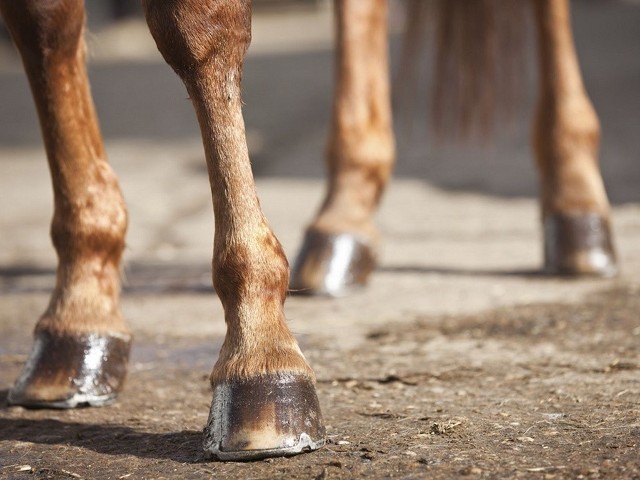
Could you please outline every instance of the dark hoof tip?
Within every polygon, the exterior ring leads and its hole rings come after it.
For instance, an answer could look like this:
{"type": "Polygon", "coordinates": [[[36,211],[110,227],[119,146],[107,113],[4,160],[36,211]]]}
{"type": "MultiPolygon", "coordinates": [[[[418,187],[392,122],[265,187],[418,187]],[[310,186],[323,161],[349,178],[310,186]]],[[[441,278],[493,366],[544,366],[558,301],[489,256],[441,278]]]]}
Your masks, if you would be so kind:
{"type": "Polygon", "coordinates": [[[548,216],[544,222],[545,260],[545,272],[554,275],[591,276],[612,277],[616,275],[618,271],[610,226],[608,219],[599,214],[589,213],[581,214],[556,214],[548,216]]]}
{"type": "Polygon", "coordinates": [[[125,334],[117,335],[100,333],[71,336],[54,335],[46,332],[38,332],[35,336],[34,345],[26,364],[13,389],[9,392],[7,400],[10,405],[18,405],[31,408],[54,408],[65,409],[90,406],[104,406],[113,402],[122,388],[125,377],[131,341],[131,337],[125,334]]]}
{"type": "Polygon", "coordinates": [[[376,256],[372,247],[366,242],[352,234],[326,234],[311,230],[306,233],[304,241],[293,268],[290,289],[292,294],[342,296],[365,285],[376,264],[376,256]]]}
{"type": "Polygon", "coordinates": [[[272,457],[290,456],[318,449],[325,444],[325,431],[315,390],[313,383],[308,378],[287,374],[255,377],[251,379],[226,382],[214,386],[213,399],[208,422],[205,431],[204,448],[206,458],[227,461],[242,461],[257,460],[272,457]]]}

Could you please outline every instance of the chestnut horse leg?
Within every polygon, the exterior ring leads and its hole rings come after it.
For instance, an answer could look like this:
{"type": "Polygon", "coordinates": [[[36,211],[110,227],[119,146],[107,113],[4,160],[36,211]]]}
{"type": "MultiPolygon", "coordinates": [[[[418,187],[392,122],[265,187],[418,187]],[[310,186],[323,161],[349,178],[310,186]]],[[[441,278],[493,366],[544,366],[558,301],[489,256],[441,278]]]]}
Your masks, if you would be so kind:
{"type": "Polygon", "coordinates": [[[544,231],[545,268],[549,273],[612,275],[616,273],[616,261],[611,237],[610,208],[598,165],[599,121],[583,85],[572,36],[568,0],[534,0],[538,41],[540,72],[540,94],[534,128],[534,146],[541,178],[541,202],[544,231]]]}
{"type": "Polygon", "coordinates": [[[0,11],[21,54],[38,112],[53,183],[54,207],[51,235],[59,260],[56,284],[48,308],[35,327],[35,344],[22,374],[9,394],[8,401],[13,404],[69,408],[80,404],[101,405],[114,399],[124,382],[131,337],[119,309],[120,279],[119,272],[127,221],[127,213],[117,181],[106,160],[87,80],[84,62],[84,11],[82,0],[58,0],[45,2],[37,0],[0,0],[0,11]]]}
{"type": "Polygon", "coordinates": [[[196,111],[202,134],[213,199],[215,234],[213,250],[213,282],[224,308],[227,334],[211,376],[213,396],[209,420],[205,430],[205,451],[208,456],[225,460],[242,460],[294,454],[317,448],[324,443],[324,430],[314,386],[314,376],[285,322],[283,308],[288,282],[288,264],[282,249],[263,216],[256,193],[247,150],[241,106],[240,87],[243,60],[251,35],[251,10],[249,0],[144,0],[143,5],[151,32],[162,55],[184,82],[196,111]]]}
{"type": "Polygon", "coordinates": [[[337,39],[336,60],[337,73],[332,122],[327,153],[329,183],[326,197],[317,215],[307,230],[303,244],[293,270],[291,288],[299,293],[340,295],[351,287],[365,284],[375,264],[378,236],[373,217],[384,189],[389,179],[394,161],[394,144],[390,106],[387,31],[387,0],[342,0],[335,2],[337,25],[337,39]]]}

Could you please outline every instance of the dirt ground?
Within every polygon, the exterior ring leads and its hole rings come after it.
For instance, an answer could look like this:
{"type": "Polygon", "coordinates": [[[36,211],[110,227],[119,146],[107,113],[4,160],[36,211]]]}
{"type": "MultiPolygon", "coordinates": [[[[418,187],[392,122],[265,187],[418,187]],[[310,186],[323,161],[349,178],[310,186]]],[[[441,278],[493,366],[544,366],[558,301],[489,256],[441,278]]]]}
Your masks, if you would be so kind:
{"type": "MultiPolygon", "coordinates": [[[[156,349],[151,338],[138,338],[127,388],[118,403],[108,407],[70,411],[32,410],[5,406],[6,390],[0,392],[0,477],[17,479],[116,478],[201,478],[208,475],[225,478],[541,478],[640,478],[640,325],[637,314],[640,309],[638,288],[618,284],[580,304],[543,304],[495,309],[478,315],[424,316],[371,330],[363,343],[353,349],[335,350],[323,340],[311,339],[303,347],[318,376],[318,391],[328,430],[329,444],[317,453],[245,464],[203,462],[200,447],[210,396],[206,378],[213,355],[210,339],[164,337],[156,349]]],[[[0,356],[0,382],[5,386],[18,374],[24,355],[0,356]]],[[[17,329],[6,334],[23,344],[26,338],[17,329]]]]}
{"type": "MultiPolygon", "coordinates": [[[[198,128],[182,84],[161,59],[142,21],[117,25],[90,37],[90,76],[110,160],[120,178],[131,220],[127,243],[123,312],[136,335],[128,383],[119,401],[110,407],[62,411],[6,407],[6,396],[29,352],[33,325],[46,306],[54,282],[56,261],[48,234],[51,211],[51,188],[33,104],[16,55],[0,44],[0,244],[0,479],[302,478],[413,478],[640,479],[640,226],[639,111],[628,99],[638,98],[640,64],[637,52],[640,12],[635,2],[573,2],[575,33],[586,84],[603,124],[602,169],[612,203],[612,218],[622,275],[615,280],[547,278],[537,273],[542,258],[535,174],[529,148],[530,111],[526,111],[493,147],[486,150],[434,148],[428,135],[398,133],[398,165],[377,220],[384,240],[380,266],[366,291],[344,299],[288,299],[286,315],[318,377],[318,393],[330,441],[320,452],[247,464],[203,462],[200,447],[211,396],[207,380],[224,332],[221,307],[210,287],[211,203],[198,128]]],[[[323,195],[323,157],[332,93],[331,11],[322,9],[257,15],[243,84],[249,146],[263,208],[291,260],[296,253],[302,232],[323,195]]]]}

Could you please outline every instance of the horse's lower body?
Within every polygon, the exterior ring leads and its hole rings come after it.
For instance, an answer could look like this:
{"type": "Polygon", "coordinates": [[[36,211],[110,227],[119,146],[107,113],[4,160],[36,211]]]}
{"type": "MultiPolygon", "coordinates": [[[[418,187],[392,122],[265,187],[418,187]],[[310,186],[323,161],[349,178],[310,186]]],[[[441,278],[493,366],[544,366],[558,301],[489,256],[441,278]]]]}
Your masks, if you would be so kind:
{"type": "MultiPolygon", "coordinates": [[[[389,95],[385,1],[353,2],[336,2],[338,28],[336,89],[328,151],[329,184],[324,202],[307,230],[304,243],[293,269],[292,288],[301,293],[341,295],[350,289],[364,284],[375,265],[378,236],[373,220],[376,208],[390,176],[394,161],[394,146],[389,95]]],[[[572,36],[567,2],[533,0],[539,56],[539,95],[534,125],[533,146],[540,177],[541,206],[544,235],[544,270],[551,274],[579,274],[612,275],[617,271],[609,223],[609,206],[598,164],[599,122],[582,82],[572,36]]],[[[468,18],[482,3],[491,4],[493,0],[481,0],[477,2],[441,2],[439,10],[433,9],[443,22],[470,21],[462,27],[472,31],[472,24],[481,20],[483,16],[468,18]]],[[[475,40],[472,36],[463,41],[461,56],[482,55],[484,50],[468,47],[475,40]]],[[[482,102],[483,90],[478,90],[457,101],[482,102]]],[[[476,57],[469,68],[458,67],[458,72],[473,74],[472,67],[480,63],[476,57]]],[[[449,45],[442,45],[438,54],[446,57],[449,45]]],[[[477,122],[490,123],[491,119],[480,117],[477,122]]],[[[473,83],[473,79],[465,78],[459,82],[473,83]]],[[[444,85],[436,90],[446,90],[450,86],[444,85]]]]}
{"type": "MultiPolygon", "coordinates": [[[[212,192],[215,221],[213,284],[224,307],[227,334],[211,376],[213,399],[204,445],[210,456],[222,459],[246,459],[298,453],[324,444],[324,428],[314,388],[314,375],[285,322],[283,307],[289,283],[288,263],[258,204],[247,151],[240,99],[242,64],[250,39],[250,2],[237,0],[143,0],[147,21],[162,55],[183,80],[196,111],[201,130],[212,192]]],[[[22,57],[37,108],[53,182],[54,210],[51,232],[59,260],[56,285],[49,306],[35,327],[35,347],[8,400],[25,406],[67,408],[79,405],[103,405],[113,401],[123,386],[132,334],[119,312],[120,268],[128,215],[116,178],[108,166],[88,85],[84,61],[84,12],[81,0],[0,0],[0,10],[22,57]]],[[[325,201],[311,224],[294,271],[294,287],[303,291],[339,294],[352,286],[363,284],[375,266],[378,235],[372,218],[391,173],[394,157],[389,94],[385,0],[347,0],[336,2],[338,27],[337,84],[328,154],[329,185],[325,201]]],[[[535,124],[534,147],[541,180],[541,201],[545,243],[545,268],[552,273],[611,275],[616,269],[610,236],[609,207],[597,163],[599,123],[582,85],[572,41],[566,1],[540,0],[534,1],[540,57],[540,94],[535,124]]]]}

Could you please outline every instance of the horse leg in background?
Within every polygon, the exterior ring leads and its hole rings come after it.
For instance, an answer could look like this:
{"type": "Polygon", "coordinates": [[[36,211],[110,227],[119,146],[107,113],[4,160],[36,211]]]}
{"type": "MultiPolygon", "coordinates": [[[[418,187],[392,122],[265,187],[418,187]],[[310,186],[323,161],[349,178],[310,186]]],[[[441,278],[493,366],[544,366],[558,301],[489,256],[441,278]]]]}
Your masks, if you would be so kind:
{"type": "Polygon", "coordinates": [[[263,216],[256,193],[247,150],[244,125],[241,109],[240,84],[244,56],[250,42],[251,28],[251,2],[240,0],[144,0],[143,5],[151,32],[162,55],[183,81],[195,108],[202,134],[213,200],[215,231],[213,254],[213,283],[224,308],[227,331],[220,355],[211,375],[213,398],[204,446],[207,456],[225,460],[243,460],[294,454],[317,448],[324,443],[324,430],[314,386],[315,378],[285,322],[283,307],[288,285],[288,264],[282,249],[263,216]]]}
{"type": "Polygon", "coordinates": [[[117,181],[107,162],[89,89],[84,61],[84,9],[82,0],[60,0],[49,2],[34,0],[0,0],[0,12],[21,54],[37,109],[53,183],[54,207],[51,235],[58,257],[57,280],[48,308],[36,325],[34,346],[26,365],[8,397],[9,403],[30,406],[71,408],[80,404],[101,405],[112,401],[120,390],[125,377],[131,337],[119,309],[120,281],[120,262],[127,223],[127,213],[117,181]]]}
{"type": "Polygon", "coordinates": [[[336,81],[331,130],[327,152],[329,183],[325,199],[315,218],[307,229],[303,245],[293,269],[291,288],[299,293],[341,295],[351,287],[365,284],[375,265],[378,236],[373,217],[391,173],[394,161],[394,143],[390,105],[387,30],[387,0],[344,0],[335,2],[337,22],[336,81]]]}
{"type": "Polygon", "coordinates": [[[541,178],[541,202],[544,233],[545,269],[550,273],[612,275],[616,273],[616,260],[611,236],[610,209],[598,163],[598,151],[600,130],[597,116],[584,88],[572,36],[568,0],[534,0],[538,41],[540,74],[540,91],[534,129],[534,147],[541,178]]]}

